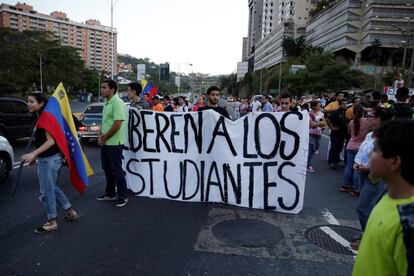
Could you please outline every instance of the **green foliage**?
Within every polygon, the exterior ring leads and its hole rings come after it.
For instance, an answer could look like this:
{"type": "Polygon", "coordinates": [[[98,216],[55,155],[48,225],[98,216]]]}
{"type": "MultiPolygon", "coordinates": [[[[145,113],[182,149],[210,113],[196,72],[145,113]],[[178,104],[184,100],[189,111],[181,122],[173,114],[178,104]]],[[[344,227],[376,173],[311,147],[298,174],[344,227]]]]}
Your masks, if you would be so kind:
{"type": "Polygon", "coordinates": [[[0,92],[6,91],[10,93],[17,92],[23,93],[31,89],[35,89],[40,90],[40,57],[42,57],[43,85],[44,91],[47,88],[53,89],[59,82],[63,82],[69,92],[75,92],[83,86],[82,82],[85,78],[88,79],[88,73],[75,48],[63,46],[54,38],[52,33],[41,31],[28,31],[18,32],[5,28],[0,28],[0,61],[0,92]]]}
{"type": "Polygon", "coordinates": [[[336,62],[332,54],[314,52],[306,57],[306,69],[301,70],[292,75],[288,79],[290,92],[300,95],[305,92],[316,93],[332,90],[337,91],[358,87],[362,84],[362,79],[363,73],[357,71],[351,70],[348,65],[341,64],[336,62]]]}
{"type": "Polygon", "coordinates": [[[309,15],[311,18],[315,16],[322,11],[330,7],[335,1],[336,0],[319,0],[319,1],[314,9],[312,9],[309,13],[309,15]]]}
{"type": "Polygon", "coordinates": [[[299,57],[303,55],[304,52],[306,47],[305,42],[305,38],[306,37],[302,36],[295,39],[291,37],[284,37],[282,44],[283,49],[286,54],[289,58],[299,57]]]}

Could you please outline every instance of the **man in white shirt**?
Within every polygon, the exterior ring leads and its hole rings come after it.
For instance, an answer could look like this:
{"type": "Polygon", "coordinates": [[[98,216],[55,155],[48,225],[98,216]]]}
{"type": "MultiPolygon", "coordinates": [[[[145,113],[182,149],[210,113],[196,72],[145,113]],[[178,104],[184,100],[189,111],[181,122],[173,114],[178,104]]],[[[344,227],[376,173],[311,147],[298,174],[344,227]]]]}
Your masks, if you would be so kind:
{"type": "Polygon", "coordinates": [[[184,96],[180,96],[178,99],[178,105],[177,112],[188,112],[188,108],[185,103],[185,98],[184,96]]]}

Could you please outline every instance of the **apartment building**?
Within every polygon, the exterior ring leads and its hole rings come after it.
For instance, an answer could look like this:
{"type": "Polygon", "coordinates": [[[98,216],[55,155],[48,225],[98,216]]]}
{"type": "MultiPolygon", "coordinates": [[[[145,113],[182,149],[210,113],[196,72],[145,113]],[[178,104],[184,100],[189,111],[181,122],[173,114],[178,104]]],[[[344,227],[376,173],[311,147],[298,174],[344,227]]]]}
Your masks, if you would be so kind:
{"type": "Polygon", "coordinates": [[[263,21],[262,26],[262,34],[261,39],[265,38],[265,37],[271,33],[278,24],[279,22],[279,14],[278,10],[279,4],[279,0],[264,0],[263,5],[263,13],[262,17],[263,21]]]}
{"type": "Polygon", "coordinates": [[[306,25],[309,19],[309,12],[315,7],[319,0],[269,0],[275,8],[272,11],[272,27],[269,33],[266,33],[256,45],[254,59],[254,71],[260,70],[271,67],[283,62],[284,58],[282,43],[284,37],[292,37],[296,38],[306,34],[306,25]]]}
{"type": "Polygon", "coordinates": [[[253,54],[255,49],[255,46],[260,39],[261,39],[262,31],[262,26],[263,4],[263,0],[248,0],[249,13],[248,40],[248,54],[249,56],[253,54]]]}
{"type": "Polygon", "coordinates": [[[314,46],[323,47],[325,51],[334,52],[346,51],[354,55],[355,65],[360,65],[361,59],[361,55],[365,49],[371,46],[374,41],[380,41],[381,47],[390,48],[401,48],[407,41],[407,33],[414,31],[414,2],[410,0],[367,0],[363,1],[357,0],[340,0],[330,7],[313,18],[307,26],[306,35],[307,42],[314,46]]]}
{"type": "MultiPolygon", "coordinates": [[[[88,68],[104,71],[111,72],[111,28],[100,24],[99,20],[88,20],[84,23],[80,23],[72,21],[67,17],[66,13],[58,11],[53,12],[49,15],[40,13],[34,10],[32,6],[25,3],[17,3],[16,5],[0,4],[0,27],[4,27],[13,29],[17,31],[32,30],[51,31],[60,41],[61,45],[73,47],[77,49],[80,56],[88,68]]],[[[114,27],[113,34],[114,72],[117,73],[117,32],[114,27]]]]}

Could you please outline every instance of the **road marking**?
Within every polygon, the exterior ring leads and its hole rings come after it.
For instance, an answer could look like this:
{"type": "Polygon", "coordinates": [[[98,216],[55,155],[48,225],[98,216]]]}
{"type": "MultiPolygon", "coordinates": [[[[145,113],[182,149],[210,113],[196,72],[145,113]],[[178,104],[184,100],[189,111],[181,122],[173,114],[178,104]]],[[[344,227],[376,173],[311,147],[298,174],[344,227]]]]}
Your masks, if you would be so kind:
{"type": "Polygon", "coordinates": [[[340,224],[338,221],[328,209],[324,209],[322,212],[323,216],[329,224],[337,225],[341,225],[340,224]]]}
{"type": "Polygon", "coordinates": [[[209,212],[208,217],[204,223],[198,235],[193,248],[197,251],[212,253],[254,257],[268,259],[285,259],[323,263],[353,264],[354,260],[350,255],[335,254],[322,248],[316,246],[308,241],[304,234],[310,225],[320,225],[327,222],[322,216],[292,215],[273,212],[265,212],[261,210],[245,209],[238,208],[234,209],[213,207],[209,212]],[[218,239],[213,232],[213,228],[220,223],[231,220],[239,220],[244,219],[257,220],[265,222],[279,228],[283,232],[284,239],[274,244],[264,247],[248,247],[235,245],[218,239]]]}
{"type": "Polygon", "coordinates": [[[350,242],[349,242],[341,236],[336,232],[327,226],[324,226],[319,228],[337,242],[343,246],[356,255],[357,255],[358,252],[351,248],[350,242]]]}
{"type": "MultiPolygon", "coordinates": [[[[327,226],[319,228],[337,242],[343,246],[356,255],[357,255],[358,251],[355,251],[351,246],[349,241],[348,241],[336,232],[327,226]]],[[[322,214],[325,219],[329,224],[336,225],[341,225],[338,221],[328,209],[323,209],[322,214]]]]}

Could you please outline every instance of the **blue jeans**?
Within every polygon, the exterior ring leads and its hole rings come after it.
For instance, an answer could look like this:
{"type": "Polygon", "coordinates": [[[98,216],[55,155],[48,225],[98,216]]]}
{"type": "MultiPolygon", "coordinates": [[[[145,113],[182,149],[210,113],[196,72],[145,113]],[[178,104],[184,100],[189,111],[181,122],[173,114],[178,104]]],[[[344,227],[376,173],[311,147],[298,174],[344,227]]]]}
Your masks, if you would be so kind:
{"type": "Polygon", "coordinates": [[[37,170],[39,179],[40,189],[40,194],[39,198],[43,204],[46,210],[47,216],[49,220],[55,219],[57,218],[56,201],[65,210],[71,208],[71,204],[61,189],[57,186],[57,180],[59,171],[62,166],[62,156],[59,154],[48,157],[44,157],[38,158],[38,168],[37,170]]]}
{"type": "Polygon", "coordinates": [[[359,150],[346,150],[346,163],[344,171],[343,180],[343,185],[345,185],[356,186],[354,182],[356,181],[356,178],[354,178],[354,171],[353,166],[355,157],[358,151],[359,150]]]}
{"type": "Polygon", "coordinates": [[[385,183],[382,181],[377,182],[379,183],[374,184],[370,181],[367,175],[365,174],[366,177],[364,177],[365,181],[361,190],[360,195],[358,199],[357,206],[357,211],[362,230],[364,231],[366,227],[369,216],[371,212],[383,194],[385,190],[385,183]]]}
{"type": "Polygon", "coordinates": [[[320,147],[321,136],[314,136],[315,144],[315,151],[317,151],[321,148],[320,147]]]}
{"type": "Polygon", "coordinates": [[[316,149],[317,143],[316,141],[318,137],[313,135],[310,135],[309,138],[309,143],[308,158],[308,162],[307,167],[312,166],[312,159],[315,153],[316,149]]]}
{"type": "Polygon", "coordinates": [[[107,185],[106,186],[106,196],[110,197],[114,197],[118,194],[118,199],[125,199],[127,196],[127,188],[125,176],[122,167],[122,162],[123,154],[122,156],[123,147],[122,145],[114,146],[104,145],[101,150],[101,157],[102,167],[105,173],[107,185]],[[117,189],[115,189],[115,184],[116,186],[117,189]]]}

